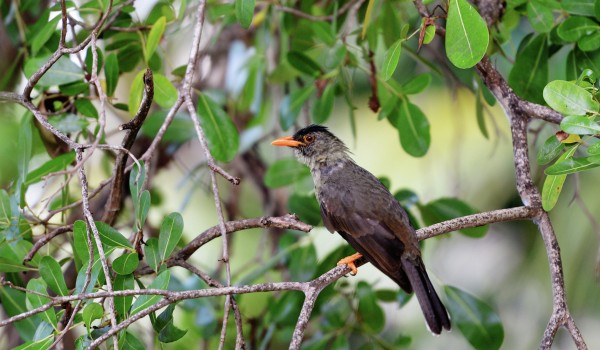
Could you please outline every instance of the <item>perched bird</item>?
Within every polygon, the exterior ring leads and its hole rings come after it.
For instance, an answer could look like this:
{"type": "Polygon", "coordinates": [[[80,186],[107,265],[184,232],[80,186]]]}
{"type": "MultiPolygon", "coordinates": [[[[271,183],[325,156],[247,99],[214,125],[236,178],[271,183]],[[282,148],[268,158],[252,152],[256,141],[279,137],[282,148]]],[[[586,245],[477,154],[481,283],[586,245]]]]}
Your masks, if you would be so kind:
{"type": "Polygon", "coordinates": [[[358,253],[342,259],[338,264],[347,264],[355,275],[357,271],[354,261],[363,257],[393,280],[407,293],[415,292],[430,331],[435,334],[440,334],[443,329],[450,330],[451,326],[449,316],[429,278],[422,260],[417,237],[405,211],[388,190],[375,176],[355,163],[349,155],[349,151],[343,142],[331,133],[325,126],[311,125],[296,132],[293,136],[280,138],[273,141],[271,145],[292,147],[298,160],[310,168],[324,224],[330,232],[337,231],[358,253]]]}

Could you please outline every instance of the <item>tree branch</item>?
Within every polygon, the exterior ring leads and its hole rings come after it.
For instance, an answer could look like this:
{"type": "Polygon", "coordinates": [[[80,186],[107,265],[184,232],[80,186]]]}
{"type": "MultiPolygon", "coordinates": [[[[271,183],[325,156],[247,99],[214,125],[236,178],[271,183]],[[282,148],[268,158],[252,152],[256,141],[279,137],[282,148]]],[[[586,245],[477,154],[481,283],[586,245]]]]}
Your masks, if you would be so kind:
{"type": "Polygon", "coordinates": [[[542,213],[541,209],[523,206],[513,208],[497,210],[470,215],[446,221],[416,230],[418,239],[422,240],[446,233],[462,229],[476,227],[494,223],[530,219],[537,217],[542,213]]]}
{"type": "MultiPolygon", "coordinates": [[[[88,185],[83,163],[83,149],[76,149],[76,157],[79,164],[79,176],[82,195],[82,209],[89,229],[91,230],[95,240],[100,260],[105,277],[106,288],[109,293],[113,291],[110,271],[108,267],[107,259],[101,241],[100,236],[89,207],[88,190],[88,185]]],[[[117,325],[115,306],[113,297],[109,297],[107,301],[109,317],[111,325],[114,329],[117,325]]],[[[114,350],[118,350],[118,341],[116,336],[113,341],[114,350]]],[[[92,253],[88,266],[90,266],[94,256],[92,253]]],[[[92,270],[89,267],[88,272],[92,270]]]]}
{"type": "MultiPolygon", "coordinates": [[[[494,95],[503,109],[510,122],[516,180],[516,188],[523,203],[537,212],[532,218],[537,225],[544,242],[548,259],[551,276],[553,297],[553,311],[540,345],[540,349],[550,349],[557,331],[561,326],[566,327],[578,348],[583,349],[587,348],[583,339],[569,312],[564,289],[564,278],[559,246],[547,212],[542,211],[541,196],[532,179],[530,164],[528,142],[528,124],[531,119],[536,118],[558,124],[563,119],[560,114],[545,107],[523,100],[516,95],[504,78],[493,66],[488,56],[484,56],[480,62],[475,67],[484,83],[494,95]]],[[[488,26],[496,20],[499,12],[495,10],[498,6],[495,1],[485,0],[478,0],[477,5],[481,8],[485,8],[488,26]]],[[[420,0],[415,0],[414,3],[421,14],[428,13],[420,0]]]]}
{"type": "MultiPolygon", "coordinates": [[[[144,88],[144,95],[140,105],[138,111],[132,120],[120,126],[119,130],[127,130],[121,145],[123,149],[129,151],[133,145],[137,135],[150,110],[154,95],[154,84],[152,71],[148,68],[143,76],[144,88]]],[[[122,202],[123,186],[125,174],[125,169],[128,157],[126,151],[120,151],[117,155],[113,172],[113,179],[108,199],[107,199],[103,216],[101,220],[109,224],[113,223],[116,216],[121,207],[122,202]]]]}

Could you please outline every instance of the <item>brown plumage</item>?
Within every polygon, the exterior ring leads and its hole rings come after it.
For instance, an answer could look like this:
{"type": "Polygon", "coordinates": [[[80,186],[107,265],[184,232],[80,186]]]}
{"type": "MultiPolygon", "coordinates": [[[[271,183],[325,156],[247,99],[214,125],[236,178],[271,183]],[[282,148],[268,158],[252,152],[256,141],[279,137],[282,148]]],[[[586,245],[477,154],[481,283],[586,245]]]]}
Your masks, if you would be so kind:
{"type": "Polygon", "coordinates": [[[422,260],[414,228],[410,224],[406,212],[387,189],[375,176],[355,163],[349,156],[347,147],[324,126],[312,125],[298,131],[293,137],[281,138],[273,142],[274,145],[294,147],[297,158],[309,167],[313,178],[324,224],[330,232],[337,231],[356,251],[364,256],[367,260],[397,283],[407,293],[415,292],[430,331],[440,335],[442,328],[447,330],[451,328],[449,317],[428,276],[422,260]]]}

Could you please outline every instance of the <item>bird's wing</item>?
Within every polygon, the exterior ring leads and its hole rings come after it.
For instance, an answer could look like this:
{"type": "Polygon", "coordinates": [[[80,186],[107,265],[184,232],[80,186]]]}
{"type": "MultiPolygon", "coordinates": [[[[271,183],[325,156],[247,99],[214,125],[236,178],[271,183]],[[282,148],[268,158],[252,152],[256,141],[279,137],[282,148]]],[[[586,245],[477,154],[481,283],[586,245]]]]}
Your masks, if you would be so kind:
{"type": "MultiPolygon", "coordinates": [[[[401,267],[401,258],[406,246],[395,231],[397,230],[412,230],[408,224],[393,223],[399,219],[383,218],[387,216],[395,216],[397,210],[403,211],[397,202],[381,184],[382,189],[375,186],[348,186],[349,182],[343,177],[329,179],[321,185],[319,196],[321,211],[326,227],[331,231],[338,231],[350,244],[370,262],[394,280],[409,293],[411,288],[407,278],[401,267]],[[390,227],[390,222],[397,228],[390,227]]],[[[412,231],[407,234],[412,235],[412,231]]]]}

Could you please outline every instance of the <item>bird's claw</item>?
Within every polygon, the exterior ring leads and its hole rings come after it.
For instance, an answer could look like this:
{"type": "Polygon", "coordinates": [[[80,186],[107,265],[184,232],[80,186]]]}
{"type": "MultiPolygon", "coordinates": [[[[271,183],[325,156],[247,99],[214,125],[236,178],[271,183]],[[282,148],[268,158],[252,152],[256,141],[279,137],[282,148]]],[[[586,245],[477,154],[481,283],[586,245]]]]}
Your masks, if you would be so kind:
{"type": "Polygon", "coordinates": [[[337,264],[338,265],[347,265],[351,270],[351,275],[353,276],[357,275],[358,271],[358,270],[354,262],[363,256],[359,253],[355,253],[355,254],[346,257],[340,260],[337,264]]]}

